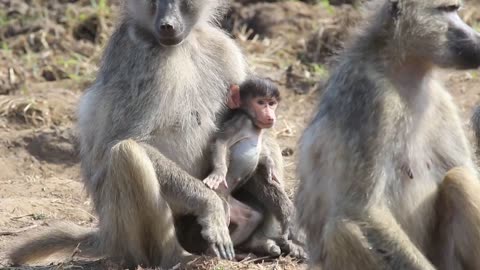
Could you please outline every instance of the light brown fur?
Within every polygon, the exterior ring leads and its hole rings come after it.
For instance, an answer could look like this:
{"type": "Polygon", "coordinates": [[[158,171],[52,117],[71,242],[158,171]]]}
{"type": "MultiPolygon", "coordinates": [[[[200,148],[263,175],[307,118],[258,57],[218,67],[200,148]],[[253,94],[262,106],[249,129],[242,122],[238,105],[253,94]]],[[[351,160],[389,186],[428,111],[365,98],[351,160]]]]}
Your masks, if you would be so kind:
{"type": "MultiPolygon", "coordinates": [[[[127,0],[124,6],[121,19],[105,50],[97,78],[81,99],[78,111],[82,174],[86,189],[93,201],[99,220],[98,228],[79,232],[74,226],[47,232],[23,243],[9,253],[13,264],[23,264],[41,260],[55,252],[73,250],[80,242],[86,252],[80,252],[80,256],[93,254],[97,257],[108,257],[129,267],[138,265],[168,267],[193,259],[176,237],[194,225],[188,223],[176,228],[176,221],[185,215],[193,215],[201,228],[197,236],[205,240],[209,249],[220,258],[233,259],[234,252],[227,225],[228,221],[224,203],[216,193],[206,187],[200,180],[206,177],[211,167],[209,161],[209,144],[216,131],[219,118],[226,110],[226,102],[230,85],[242,82],[248,72],[241,49],[214,23],[224,10],[227,1],[203,0],[163,0],[147,1],[127,0]],[[175,26],[174,38],[162,29],[167,23],[175,26]]],[[[275,160],[282,159],[278,146],[273,139],[268,146],[274,148],[275,160]]]]}
{"type": "Polygon", "coordinates": [[[456,14],[457,0],[390,0],[375,2],[376,6],[367,24],[346,49],[332,74],[315,116],[301,138],[298,170],[301,181],[296,197],[296,205],[300,222],[306,232],[311,270],[319,267],[330,270],[353,269],[480,269],[478,257],[480,253],[480,214],[478,176],[471,149],[464,132],[456,106],[436,75],[435,67],[466,69],[480,66],[480,35],[462,22],[456,14]]]}

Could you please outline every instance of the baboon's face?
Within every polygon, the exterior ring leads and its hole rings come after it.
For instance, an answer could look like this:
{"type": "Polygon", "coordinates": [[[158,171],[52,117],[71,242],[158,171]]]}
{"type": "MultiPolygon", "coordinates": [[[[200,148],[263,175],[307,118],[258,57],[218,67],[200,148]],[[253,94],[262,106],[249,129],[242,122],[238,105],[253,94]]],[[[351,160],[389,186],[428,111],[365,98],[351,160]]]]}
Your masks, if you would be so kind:
{"type": "Polygon", "coordinates": [[[406,26],[411,29],[404,29],[410,39],[412,50],[416,51],[419,56],[430,58],[432,63],[441,67],[446,68],[466,69],[477,68],[480,66],[480,34],[465,23],[460,17],[458,13],[461,2],[460,0],[450,0],[416,1],[410,0],[410,5],[415,6],[412,3],[416,2],[415,11],[405,14],[408,18],[409,16],[414,19],[406,26]]]}
{"type": "Polygon", "coordinates": [[[211,0],[128,0],[128,12],[133,16],[137,23],[149,31],[159,43],[164,46],[174,46],[183,42],[199,19],[204,9],[211,8],[211,0]]]}

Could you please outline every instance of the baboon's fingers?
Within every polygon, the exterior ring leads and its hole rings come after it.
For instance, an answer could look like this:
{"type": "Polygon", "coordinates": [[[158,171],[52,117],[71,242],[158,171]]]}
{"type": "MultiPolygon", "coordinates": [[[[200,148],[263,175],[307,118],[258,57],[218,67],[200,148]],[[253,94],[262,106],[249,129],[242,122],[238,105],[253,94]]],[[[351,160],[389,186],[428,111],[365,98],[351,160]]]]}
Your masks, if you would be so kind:
{"type": "Polygon", "coordinates": [[[224,179],[223,177],[223,181],[224,187],[228,189],[228,184],[225,177],[224,179]]]}
{"type": "Polygon", "coordinates": [[[229,257],[228,257],[224,246],[220,244],[217,244],[217,248],[219,251],[222,259],[229,259],[229,257]]]}
{"type": "Polygon", "coordinates": [[[229,244],[231,245],[228,245],[228,249],[227,250],[229,254],[230,258],[230,260],[233,260],[235,257],[235,253],[234,249],[233,244],[229,244]]]}
{"type": "Polygon", "coordinates": [[[272,168],[271,170],[270,168],[269,173],[269,181],[273,182],[280,183],[277,176],[272,168]]]}
{"type": "Polygon", "coordinates": [[[215,244],[211,244],[210,248],[214,253],[216,257],[221,258],[220,253],[215,244]]]}

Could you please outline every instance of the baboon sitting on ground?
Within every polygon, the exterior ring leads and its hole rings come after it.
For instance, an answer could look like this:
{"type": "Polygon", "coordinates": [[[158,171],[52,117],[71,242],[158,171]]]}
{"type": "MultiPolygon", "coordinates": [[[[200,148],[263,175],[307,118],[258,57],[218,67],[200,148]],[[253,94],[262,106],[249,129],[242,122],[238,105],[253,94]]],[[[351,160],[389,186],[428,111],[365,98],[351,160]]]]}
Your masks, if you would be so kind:
{"type": "MultiPolygon", "coordinates": [[[[225,112],[228,88],[243,81],[247,72],[244,57],[237,46],[215,23],[225,10],[226,0],[124,0],[121,19],[106,48],[98,75],[93,85],[81,99],[78,114],[82,172],[86,188],[93,201],[99,220],[98,228],[89,230],[72,226],[58,228],[25,243],[11,252],[10,257],[14,264],[28,263],[59,251],[71,251],[78,246],[82,255],[107,256],[128,266],[136,265],[170,267],[193,257],[179,243],[174,222],[180,216],[193,214],[201,227],[201,235],[208,243],[209,249],[220,258],[231,259],[235,256],[228,228],[223,202],[217,194],[202,183],[211,168],[208,155],[208,150],[212,135],[216,132],[219,116],[225,112]]],[[[273,155],[275,170],[280,170],[281,156],[278,145],[266,136],[264,142],[273,155]]]]}
{"type": "Polygon", "coordinates": [[[302,181],[295,199],[300,222],[307,233],[307,246],[311,268],[321,268],[326,270],[407,269],[480,269],[480,185],[471,149],[466,137],[456,106],[436,75],[435,68],[471,69],[480,67],[480,35],[464,23],[456,13],[462,2],[458,0],[377,0],[374,12],[367,25],[346,48],[330,78],[315,116],[301,138],[298,171],[302,181]]]}

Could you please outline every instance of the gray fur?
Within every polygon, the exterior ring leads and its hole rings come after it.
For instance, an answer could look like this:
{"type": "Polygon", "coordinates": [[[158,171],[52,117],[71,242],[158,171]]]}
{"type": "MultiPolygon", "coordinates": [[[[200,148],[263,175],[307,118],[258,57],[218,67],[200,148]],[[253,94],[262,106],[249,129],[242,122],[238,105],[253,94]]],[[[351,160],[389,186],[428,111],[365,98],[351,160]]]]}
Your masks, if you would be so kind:
{"type": "MultiPolygon", "coordinates": [[[[233,207],[238,207],[239,203],[234,203],[237,199],[231,197],[232,192],[239,191],[245,193],[247,197],[241,197],[241,201],[246,202],[246,205],[240,204],[244,211],[250,211],[250,218],[241,217],[238,221],[236,216],[231,215],[231,222],[238,225],[232,235],[233,244],[241,244],[246,249],[257,253],[278,256],[283,252],[295,257],[305,258],[305,253],[300,242],[291,241],[290,233],[294,209],[293,204],[284,189],[283,170],[283,162],[278,148],[272,135],[268,136],[262,135],[269,130],[259,128],[254,124],[257,120],[249,101],[254,97],[266,98],[271,97],[270,89],[260,89],[271,85],[262,84],[262,80],[255,80],[251,82],[257,83],[250,91],[249,96],[245,98],[245,92],[241,92],[242,100],[241,108],[232,112],[229,118],[221,124],[221,129],[216,136],[213,146],[213,171],[203,182],[230,201],[233,207]],[[248,241],[244,243],[245,238],[250,230],[258,225],[258,216],[264,219],[259,229],[255,231],[248,241]],[[252,173],[257,170],[264,171],[252,177],[252,173]],[[228,189],[222,185],[224,181],[228,184],[228,189]]],[[[278,90],[275,85],[275,90],[278,96],[278,90]]]]}
{"type": "Polygon", "coordinates": [[[460,4],[457,0],[391,0],[375,2],[375,12],[342,55],[329,81],[314,118],[301,137],[298,170],[301,181],[296,197],[296,206],[300,223],[306,232],[311,269],[437,269],[479,269],[480,239],[479,183],[471,149],[464,132],[457,109],[450,95],[441,84],[435,72],[436,66],[464,69],[480,65],[480,57],[469,59],[453,52],[464,45],[465,52],[480,53],[480,36],[465,25],[452,25],[450,18],[457,12],[444,12],[439,9],[460,4]],[[452,29],[467,32],[471,39],[460,40],[451,34],[452,29]],[[455,173],[455,167],[462,167],[461,173],[455,173]],[[446,241],[434,242],[441,236],[446,241]],[[441,200],[449,201],[446,207],[441,200]],[[439,192],[447,195],[438,197],[439,192]],[[458,193],[462,196],[449,196],[458,193]]]}
{"type": "MultiPolygon", "coordinates": [[[[191,257],[179,244],[176,238],[172,220],[177,214],[195,214],[202,227],[202,235],[223,258],[233,258],[233,249],[228,230],[222,200],[199,180],[205,177],[209,169],[207,148],[211,137],[216,131],[216,119],[225,109],[225,102],[230,84],[239,84],[246,76],[246,63],[241,51],[230,38],[213,23],[217,8],[224,9],[224,1],[199,0],[194,2],[187,0],[179,0],[174,3],[185,1],[199,8],[191,10],[201,14],[181,14],[194,19],[189,34],[178,46],[163,46],[158,43],[152,28],[146,27],[155,21],[155,12],[147,12],[152,7],[149,1],[128,0],[125,5],[124,14],[105,51],[97,79],[81,99],[78,114],[79,121],[78,125],[81,149],[81,165],[86,188],[93,200],[99,219],[99,230],[96,243],[100,243],[98,252],[116,259],[124,259],[127,265],[156,265],[168,267],[191,257]]],[[[29,262],[27,251],[39,247],[34,245],[38,238],[11,252],[16,264],[29,262]]],[[[44,247],[53,253],[57,248],[44,247]]]]}

